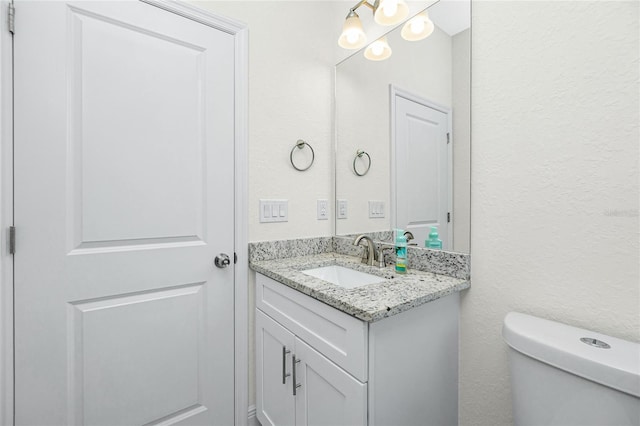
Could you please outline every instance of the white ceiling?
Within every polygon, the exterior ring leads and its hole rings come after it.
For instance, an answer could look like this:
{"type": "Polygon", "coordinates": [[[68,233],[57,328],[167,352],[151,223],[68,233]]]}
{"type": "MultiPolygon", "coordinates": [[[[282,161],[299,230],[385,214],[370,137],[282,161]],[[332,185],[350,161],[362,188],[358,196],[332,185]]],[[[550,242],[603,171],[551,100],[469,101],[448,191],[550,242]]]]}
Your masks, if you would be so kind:
{"type": "Polygon", "coordinates": [[[440,0],[439,2],[428,9],[429,16],[436,26],[451,36],[456,34],[469,28],[471,24],[470,0],[440,0]]]}

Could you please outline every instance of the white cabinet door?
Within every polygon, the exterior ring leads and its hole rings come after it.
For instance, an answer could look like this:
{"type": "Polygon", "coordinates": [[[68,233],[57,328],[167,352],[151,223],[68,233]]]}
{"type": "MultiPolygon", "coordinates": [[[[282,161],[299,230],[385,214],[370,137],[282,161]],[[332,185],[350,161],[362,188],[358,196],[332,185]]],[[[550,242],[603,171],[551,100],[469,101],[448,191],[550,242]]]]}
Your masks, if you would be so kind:
{"type": "Polygon", "coordinates": [[[234,268],[219,269],[212,265],[215,256],[223,251],[234,257],[234,37],[225,32],[143,2],[53,1],[23,1],[15,4],[20,36],[15,36],[15,223],[17,230],[15,265],[15,424],[39,425],[228,424],[234,423],[234,268]]]}
{"type": "Polygon", "coordinates": [[[256,358],[257,400],[256,406],[257,418],[263,426],[286,426],[295,424],[295,405],[293,393],[292,360],[294,354],[295,336],[260,310],[256,310],[256,358]]]}
{"type": "Polygon", "coordinates": [[[295,357],[301,361],[296,366],[296,382],[301,385],[298,389],[295,402],[296,426],[319,426],[323,425],[332,426],[338,426],[367,425],[367,385],[360,382],[315,350],[300,340],[296,338],[295,349],[295,357]]]}

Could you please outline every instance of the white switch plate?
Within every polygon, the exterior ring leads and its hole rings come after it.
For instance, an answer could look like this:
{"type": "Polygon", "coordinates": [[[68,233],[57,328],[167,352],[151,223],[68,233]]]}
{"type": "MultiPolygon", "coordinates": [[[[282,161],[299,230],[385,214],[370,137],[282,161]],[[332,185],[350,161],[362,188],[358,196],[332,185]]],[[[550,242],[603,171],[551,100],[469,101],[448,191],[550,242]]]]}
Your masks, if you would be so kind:
{"type": "Polygon", "coordinates": [[[385,205],[384,201],[378,201],[370,200],[369,203],[369,218],[384,218],[385,216],[385,205]]]}
{"type": "Polygon", "coordinates": [[[328,200],[324,199],[318,199],[317,202],[317,220],[328,220],[329,216],[328,211],[328,200]]]}
{"type": "Polygon", "coordinates": [[[347,219],[348,206],[347,201],[348,200],[341,199],[343,200],[338,199],[340,200],[337,200],[337,211],[336,218],[339,219],[347,219]]]}
{"type": "Polygon", "coordinates": [[[264,199],[260,199],[259,206],[259,217],[261,223],[278,222],[288,222],[288,200],[280,200],[264,199]]]}

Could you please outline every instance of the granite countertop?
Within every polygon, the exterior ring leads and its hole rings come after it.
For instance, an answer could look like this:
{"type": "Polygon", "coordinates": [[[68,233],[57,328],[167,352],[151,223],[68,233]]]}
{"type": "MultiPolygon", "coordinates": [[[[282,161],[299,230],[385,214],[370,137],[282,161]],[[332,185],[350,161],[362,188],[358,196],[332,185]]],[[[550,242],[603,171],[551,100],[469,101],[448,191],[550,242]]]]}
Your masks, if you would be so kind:
{"type": "Polygon", "coordinates": [[[404,274],[397,274],[393,266],[382,268],[362,264],[359,257],[330,252],[304,256],[265,260],[255,260],[250,263],[250,267],[254,270],[346,313],[368,322],[374,322],[470,287],[470,280],[410,269],[404,274]],[[329,266],[335,264],[382,277],[384,281],[351,289],[347,289],[300,272],[307,269],[329,266]]]}

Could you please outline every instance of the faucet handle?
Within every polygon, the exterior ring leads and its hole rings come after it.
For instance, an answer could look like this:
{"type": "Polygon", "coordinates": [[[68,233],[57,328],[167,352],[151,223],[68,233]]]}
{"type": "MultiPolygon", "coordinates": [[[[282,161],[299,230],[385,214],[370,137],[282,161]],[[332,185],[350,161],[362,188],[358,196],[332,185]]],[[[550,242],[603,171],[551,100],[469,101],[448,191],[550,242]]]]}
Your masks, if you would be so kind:
{"type": "Polygon", "coordinates": [[[365,263],[366,264],[369,262],[370,256],[373,256],[373,253],[370,254],[369,252],[369,248],[367,245],[363,245],[365,246],[362,246],[363,250],[362,254],[361,263],[365,263]]]}
{"type": "Polygon", "coordinates": [[[406,238],[408,245],[411,240],[416,239],[411,231],[407,231],[403,233],[406,238]]]}
{"type": "Polygon", "coordinates": [[[389,251],[391,252],[395,249],[392,247],[382,247],[382,245],[379,249],[378,254],[379,267],[382,268],[386,267],[385,256],[385,251],[389,251]]]}

